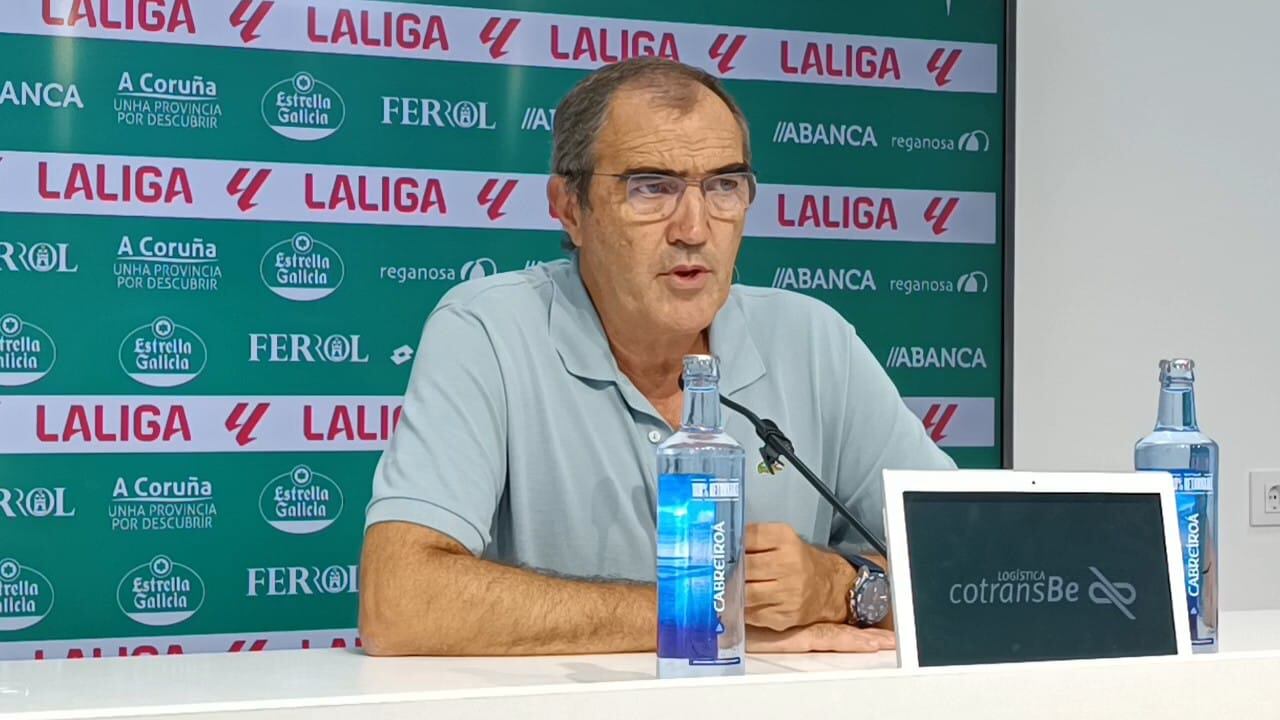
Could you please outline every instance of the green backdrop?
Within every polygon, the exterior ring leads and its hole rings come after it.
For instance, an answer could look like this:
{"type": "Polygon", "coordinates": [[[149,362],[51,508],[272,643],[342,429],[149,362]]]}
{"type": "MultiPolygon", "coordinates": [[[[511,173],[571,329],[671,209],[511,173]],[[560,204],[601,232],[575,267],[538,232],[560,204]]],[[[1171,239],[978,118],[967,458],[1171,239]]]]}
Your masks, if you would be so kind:
{"type": "Polygon", "coordinates": [[[747,114],[761,186],[737,269],[740,283],[796,289],[827,301],[854,323],[936,440],[966,467],[999,467],[1002,408],[1004,3],[968,1],[770,3],[720,0],[639,7],[573,0],[489,0],[483,6],[354,0],[13,0],[0,9],[0,508],[0,657],[25,658],[289,648],[355,643],[356,565],[372,470],[395,420],[423,320],[442,294],[458,282],[559,257],[559,236],[543,195],[554,106],[588,69],[634,54],[665,54],[721,75],[747,114]]]}

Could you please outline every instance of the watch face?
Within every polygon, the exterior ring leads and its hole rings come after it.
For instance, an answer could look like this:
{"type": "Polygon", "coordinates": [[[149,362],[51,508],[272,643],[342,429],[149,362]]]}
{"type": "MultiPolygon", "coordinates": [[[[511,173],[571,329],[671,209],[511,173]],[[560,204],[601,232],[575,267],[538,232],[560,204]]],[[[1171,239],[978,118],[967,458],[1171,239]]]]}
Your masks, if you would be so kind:
{"type": "Polygon", "coordinates": [[[877,573],[869,576],[860,585],[856,593],[855,601],[859,618],[864,624],[871,625],[879,623],[889,614],[891,601],[887,576],[877,573]]]}

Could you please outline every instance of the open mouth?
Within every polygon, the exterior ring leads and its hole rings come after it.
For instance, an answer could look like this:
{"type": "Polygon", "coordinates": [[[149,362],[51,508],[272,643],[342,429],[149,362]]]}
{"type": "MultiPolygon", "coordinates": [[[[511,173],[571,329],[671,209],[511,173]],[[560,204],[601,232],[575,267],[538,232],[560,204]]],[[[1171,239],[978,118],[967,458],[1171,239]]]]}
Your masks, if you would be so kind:
{"type": "Polygon", "coordinates": [[[669,275],[682,281],[693,281],[700,280],[711,273],[706,267],[698,265],[678,265],[669,270],[669,275]]]}

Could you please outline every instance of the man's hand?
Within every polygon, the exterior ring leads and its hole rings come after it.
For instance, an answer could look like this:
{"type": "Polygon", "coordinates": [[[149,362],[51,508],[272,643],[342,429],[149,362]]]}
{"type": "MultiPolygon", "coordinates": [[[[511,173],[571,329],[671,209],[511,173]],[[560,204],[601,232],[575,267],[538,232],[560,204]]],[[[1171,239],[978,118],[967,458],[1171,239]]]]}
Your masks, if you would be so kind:
{"type": "Polygon", "coordinates": [[[745,617],[747,624],[778,631],[810,625],[820,622],[840,623],[848,616],[847,593],[856,576],[852,566],[838,555],[815,548],[801,539],[791,527],[784,523],[749,524],[745,533],[746,600],[745,617]]]}
{"type": "Polygon", "coordinates": [[[895,636],[892,631],[874,628],[862,629],[842,623],[819,623],[805,627],[793,628],[782,632],[755,627],[747,627],[747,651],[751,653],[866,652],[875,652],[895,649],[895,636]]]}

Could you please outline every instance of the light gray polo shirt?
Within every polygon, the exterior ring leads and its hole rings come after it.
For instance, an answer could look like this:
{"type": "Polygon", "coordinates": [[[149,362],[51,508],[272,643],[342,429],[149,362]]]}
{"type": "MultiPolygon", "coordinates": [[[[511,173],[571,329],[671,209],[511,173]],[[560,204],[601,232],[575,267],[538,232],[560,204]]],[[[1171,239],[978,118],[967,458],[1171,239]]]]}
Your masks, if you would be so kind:
{"type": "MultiPolygon", "coordinates": [[[[462,283],[448,292],[427,320],[406,393],[402,419],[376,469],[365,525],[402,520],[444,532],[484,558],[577,576],[654,581],[656,446],[673,432],[650,403],[619,370],[575,262],[566,260],[462,283]]],[[[720,393],[777,422],[794,443],[797,453],[871,529],[883,538],[882,469],[951,469],[955,465],[930,439],[851,325],[825,303],[794,292],[734,285],[710,329],[711,350],[721,361],[720,393]]],[[[747,448],[746,515],[748,522],[783,521],[812,543],[867,548],[792,467],[772,476],[757,473],[760,442],[746,419],[725,410],[726,431],[747,448]]]]}

